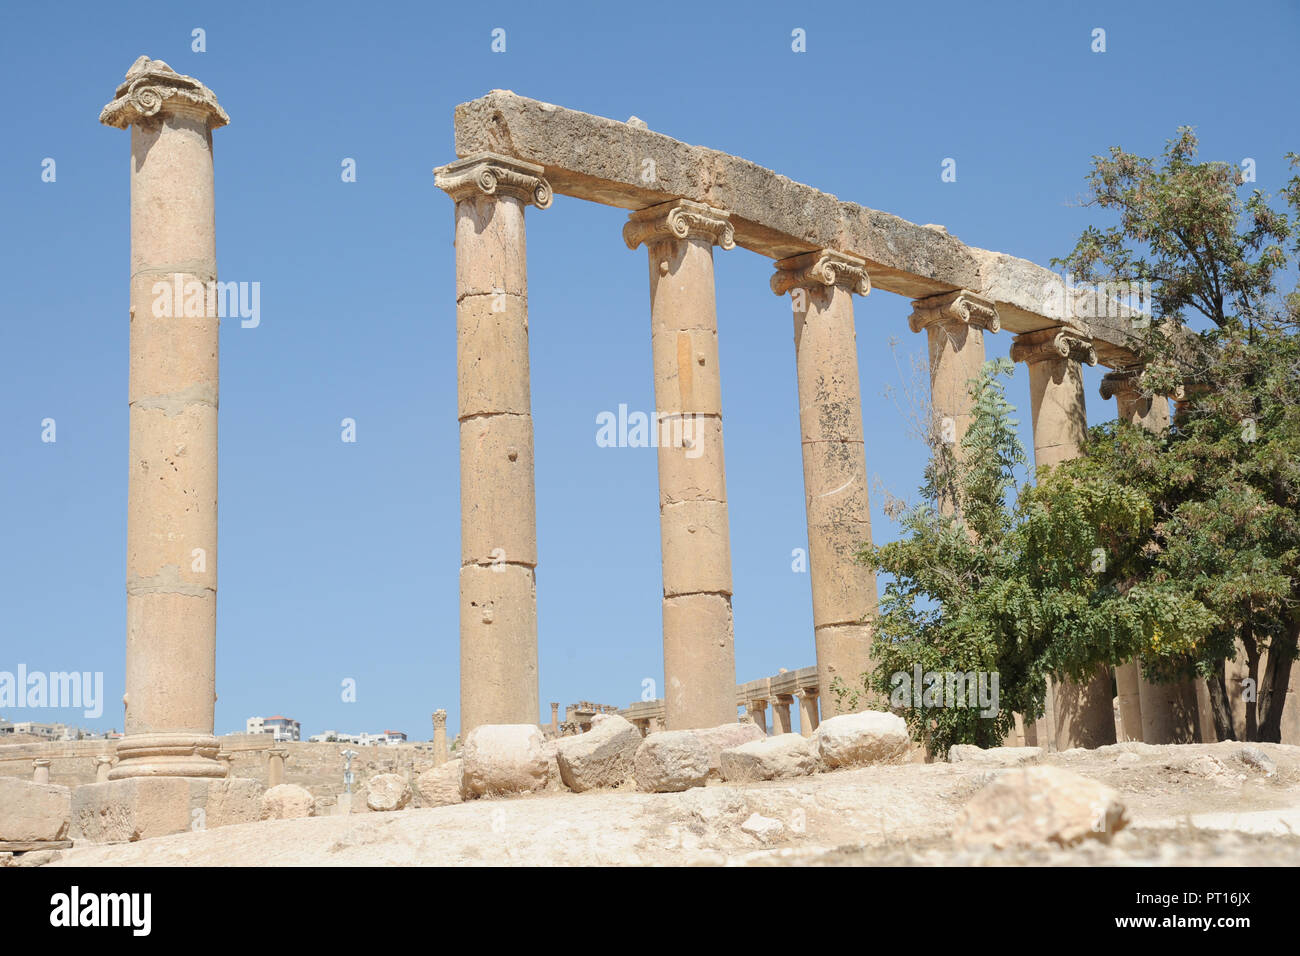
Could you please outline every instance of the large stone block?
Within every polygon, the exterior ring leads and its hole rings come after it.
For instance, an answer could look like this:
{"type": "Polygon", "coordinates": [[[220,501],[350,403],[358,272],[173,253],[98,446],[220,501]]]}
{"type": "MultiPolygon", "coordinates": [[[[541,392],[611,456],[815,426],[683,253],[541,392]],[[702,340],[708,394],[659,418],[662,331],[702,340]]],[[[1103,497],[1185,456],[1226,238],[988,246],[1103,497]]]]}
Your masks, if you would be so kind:
{"type": "Polygon", "coordinates": [[[240,778],[137,777],[80,786],[72,792],[72,831],[74,838],[94,843],[129,842],[196,829],[207,829],[259,820],[261,813],[262,785],[255,780],[240,778]]]}
{"type": "Polygon", "coordinates": [[[650,792],[677,792],[704,785],[710,770],[710,749],[695,731],[666,731],[648,735],[639,746],[634,757],[633,770],[638,789],[650,792]]]}
{"type": "Polygon", "coordinates": [[[1089,838],[1109,843],[1114,834],[1128,823],[1126,810],[1116,791],[1102,784],[1058,767],[1041,766],[1003,771],[963,807],[954,822],[953,837],[958,845],[990,845],[998,847],[1052,843],[1062,846],[1071,846],[1089,838]]]}
{"type": "Polygon", "coordinates": [[[458,416],[462,419],[473,415],[530,414],[529,344],[526,301],[515,296],[499,295],[478,295],[462,298],[457,307],[458,416]]]}
{"type": "Polygon", "coordinates": [[[619,715],[596,715],[605,719],[593,722],[592,730],[577,736],[562,738],[556,742],[556,754],[560,778],[571,791],[580,792],[592,789],[619,786],[631,777],[634,755],[642,742],[641,734],[634,725],[619,715]]]}
{"type": "Polygon", "coordinates": [[[489,724],[476,727],[467,735],[462,746],[463,789],[466,796],[480,796],[545,790],[549,776],[549,761],[544,746],[544,737],[535,724],[489,724]]]}
{"type": "Polygon", "coordinates": [[[859,713],[834,716],[821,722],[814,734],[814,740],[824,769],[832,770],[879,764],[904,763],[909,751],[910,740],[905,721],[893,713],[868,711],[859,713]]]}
{"type": "Polygon", "coordinates": [[[766,739],[764,731],[752,723],[730,722],[710,727],[700,728],[693,731],[704,745],[708,756],[710,776],[717,777],[721,775],[721,756],[724,751],[749,743],[766,739]]]}
{"type": "Polygon", "coordinates": [[[789,733],[750,742],[721,752],[721,777],[728,782],[744,782],[788,778],[812,774],[818,768],[818,758],[809,740],[797,734],[789,733]]]}
{"type": "Polygon", "coordinates": [[[69,834],[71,814],[71,792],[67,787],[38,783],[10,777],[0,777],[0,843],[24,843],[66,840],[69,834]]]}
{"type": "Polygon", "coordinates": [[[428,808],[457,804],[463,801],[462,786],[462,760],[455,759],[425,771],[417,777],[415,787],[421,807],[428,808]]]}
{"type": "Polygon", "coordinates": [[[366,803],[370,810],[378,812],[390,812],[404,809],[410,802],[412,795],[410,786],[404,775],[392,773],[383,773],[371,777],[367,784],[366,803]]]}
{"type": "Polygon", "coordinates": [[[295,784],[281,784],[267,790],[262,796],[259,818],[263,820],[272,819],[276,820],[309,817],[314,815],[315,800],[310,791],[303,787],[295,784]]]}

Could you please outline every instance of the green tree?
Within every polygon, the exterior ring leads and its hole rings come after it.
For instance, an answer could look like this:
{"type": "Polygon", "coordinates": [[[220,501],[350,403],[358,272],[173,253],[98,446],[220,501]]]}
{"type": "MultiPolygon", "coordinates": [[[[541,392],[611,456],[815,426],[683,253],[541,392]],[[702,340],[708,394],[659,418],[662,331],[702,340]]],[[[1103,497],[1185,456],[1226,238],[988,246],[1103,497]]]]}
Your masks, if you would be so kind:
{"type": "Polygon", "coordinates": [[[1071,495],[1104,481],[1142,493],[1153,519],[1109,540],[1106,552],[1130,556],[1112,563],[1100,577],[1113,587],[1155,587],[1201,606],[1214,625],[1207,631],[1161,628],[1138,647],[1149,679],[1178,679],[1195,672],[1206,678],[1219,739],[1279,740],[1285,692],[1300,633],[1300,343],[1300,294],[1280,295],[1280,284],[1300,252],[1300,176],[1293,174],[1300,157],[1288,155],[1293,173],[1281,192],[1282,210],[1258,188],[1242,197],[1243,177],[1231,164],[1196,161],[1197,141],[1192,129],[1182,127],[1158,160],[1112,149],[1107,157],[1094,157],[1089,204],[1118,215],[1118,222],[1103,230],[1090,226],[1067,257],[1056,261],[1087,282],[1149,282],[1157,322],[1133,324],[1131,344],[1144,369],[1138,384],[1151,397],[1182,396],[1183,411],[1170,431],[1157,435],[1124,423],[1092,429],[1084,460],[1062,464],[1054,493],[1071,495]],[[1233,719],[1225,662],[1241,656],[1248,667],[1244,721],[1233,719]]]}

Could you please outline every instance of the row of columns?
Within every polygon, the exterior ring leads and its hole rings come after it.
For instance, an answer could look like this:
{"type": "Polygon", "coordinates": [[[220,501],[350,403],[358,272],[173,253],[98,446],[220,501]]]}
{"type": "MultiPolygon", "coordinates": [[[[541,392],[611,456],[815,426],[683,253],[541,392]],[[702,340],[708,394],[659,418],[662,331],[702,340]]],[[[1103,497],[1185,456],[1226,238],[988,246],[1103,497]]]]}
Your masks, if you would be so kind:
{"type": "MultiPolygon", "coordinates": [[[[216,621],[218,318],[216,296],[205,294],[199,314],[156,314],[156,281],[208,284],[216,282],[212,131],[230,121],[209,89],[160,62],[140,57],[100,116],[105,125],[131,130],[130,463],[128,490],[126,733],[109,776],[224,776],[214,731],[216,621]]],[[[458,405],[461,491],[460,648],[462,733],[486,723],[536,723],[539,711],[536,588],[537,545],[528,343],[525,209],[549,207],[553,194],[541,166],[483,152],[437,169],[436,182],[455,202],[458,405]]],[[[732,591],[712,249],[735,247],[729,212],[682,199],[632,212],[623,233],[628,247],[648,249],[656,407],[660,417],[659,470],[667,729],[717,725],[735,720],[732,591]]],[[[837,684],[855,689],[869,665],[875,574],[854,557],[871,533],[852,296],[871,291],[864,260],[825,248],[777,261],[771,290],[792,300],[814,627],[824,717],[838,712],[837,684]]],[[[916,301],[910,323],[929,337],[934,410],[951,421],[958,449],[972,413],[966,385],[984,363],[983,331],[999,328],[993,304],[963,289],[916,301]]],[[[1018,337],[1017,349],[1030,366],[1036,461],[1047,465],[1077,454],[1085,421],[1075,338],[1057,329],[1018,337]]],[[[1101,738],[1090,728],[1100,708],[1100,675],[1085,688],[1057,687],[1056,743],[1101,738]]],[[[816,700],[801,696],[802,725],[816,726],[816,700]]],[[[1148,706],[1137,682],[1144,733],[1148,706]]],[[[788,727],[788,701],[775,720],[788,727]]]]}

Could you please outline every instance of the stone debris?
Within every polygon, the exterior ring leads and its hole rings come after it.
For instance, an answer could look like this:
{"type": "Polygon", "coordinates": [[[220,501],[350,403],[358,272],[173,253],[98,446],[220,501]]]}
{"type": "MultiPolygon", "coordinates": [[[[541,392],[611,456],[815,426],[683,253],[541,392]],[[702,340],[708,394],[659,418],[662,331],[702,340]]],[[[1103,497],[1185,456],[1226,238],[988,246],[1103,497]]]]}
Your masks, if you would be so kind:
{"type": "Polygon", "coordinates": [[[402,810],[410,803],[412,796],[411,788],[405,777],[398,774],[378,774],[370,779],[367,788],[366,805],[371,811],[384,812],[402,810]]]}
{"type": "Polygon", "coordinates": [[[814,734],[814,739],[823,768],[828,770],[904,762],[911,746],[904,719],[895,714],[875,711],[866,712],[835,716],[821,723],[814,734]]]}
{"type": "Polygon", "coordinates": [[[642,742],[641,734],[631,722],[618,715],[596,714],[592,720],[592,730],[577,736],[562,738],[555,743],[559,774],[565,786],[576,793],[598,788],[618,787],[631,777],[634,757],[642,742]]]}
{"type": "Polygon", "coordinates": [[[477,727],[467,735],[462,748],[463,792],[467,798],[545,790],[550,779],[552,758],[547,752],[543,735],[537,726],[532,724],[490,724],[477,727]]]}
{"type": "Polygon", "coordinates": [[[721,751],[721,778],[728,782],[744,782],[790,778],[809,775],[818,769],[818,758],[811,741],[797,734],[782,734],[721,751]]]}
{"type": "Polygon", "coordinates": [[[424,808],[452,805],[463,801],[462,782],[463,767],[461,759],[456,759],[425,771],[416,778],[415,788],[419,798],[419,805],[424,808]]]}
{"type": "Polygon", "coordinates": [[[948,757],[949,763],[962,763],[986,766],[1013,766],[1037,761],[1043,756],[1044,750],[1039,747],[1000,747],[984,749],[974,745],[959,744],[950,747],[948,757]]]}
{"type": "Polygon", "coordinates": [[[1237,757],[1244,763],[1262,772],[1268,777],[1272,777],[1276,772],[1276,764],[1265,754],[1259,748],[1251,746],[1243,746],[1237,753],[1237,757]]]}
{"type": "Polygon", "coordinates": [[[4,776],[0,781],[0,843],[28,843],[67,840],[71,819],[71,791],[67,787],[40,783],[4,776]]]}
{"type": "Polygon", "coordinates": [[[766,843],[776,842],[783,834],[786,827],[778,820],[763,816],[755,812],[740,825],[740,829],[766,843]]]}
{"type": "Polygon", "coordinates": [[[1116,790],[1067,770],[1049,765],[1003,771],[998,774],[959,811],[953,827],[953,837],[958,846],[989,845],[999,848],[1050,843],[1068,848],[1088,839],[1109,843],[1115,833],[1128,823],[1125,807],[1116,790]]]}
{"type": "Polygon", "coordinates": [[[289,819],[313,816],[315,811],[315,799],[309,790],[296,784],[281,784],[268,789],[262,796],[260,816],[260,820],[279,819],[289,819]]]}
{"type": "Polygon", "coordinates": [[[676,792],[704,785],[709,775],[710,767],[710,750],[696,731],[666,731],[648,735],[639,746],[634,756],[633,767],[634,778],[639,789],[655,793],[676,792]]]}

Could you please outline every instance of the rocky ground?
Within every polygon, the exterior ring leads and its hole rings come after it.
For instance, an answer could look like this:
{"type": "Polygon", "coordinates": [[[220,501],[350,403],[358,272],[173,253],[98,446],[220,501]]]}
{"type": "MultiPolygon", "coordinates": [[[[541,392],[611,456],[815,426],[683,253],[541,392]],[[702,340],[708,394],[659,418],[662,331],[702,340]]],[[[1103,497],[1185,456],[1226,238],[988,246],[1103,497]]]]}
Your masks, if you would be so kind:
{"type": "Polygon", "coordinates": [[[1300,746],[1228,743],[1160,747],[1133,743],[1036,757],[1030,763],[1065,769],[1115,790],[1124,818],[1105,839],[1090,836],[1069,849],[1049,842],[1003,849],[971,844],[962,835],[979,803],[972,803],[1000,772],[996,751],[976,753],[961,762],[867,767],[743,785],[717,783],[676,793],[646,793],[623,789],[479,799],[436,808],[266,821],[115,845],[86,845],[22,862],[57,866],[298,865],[1089,865],[1300,865],[1300,746]]]}

